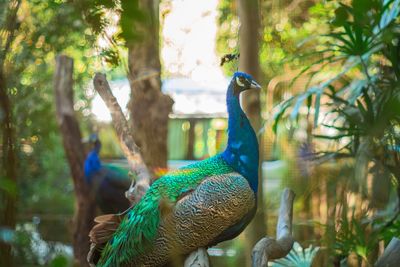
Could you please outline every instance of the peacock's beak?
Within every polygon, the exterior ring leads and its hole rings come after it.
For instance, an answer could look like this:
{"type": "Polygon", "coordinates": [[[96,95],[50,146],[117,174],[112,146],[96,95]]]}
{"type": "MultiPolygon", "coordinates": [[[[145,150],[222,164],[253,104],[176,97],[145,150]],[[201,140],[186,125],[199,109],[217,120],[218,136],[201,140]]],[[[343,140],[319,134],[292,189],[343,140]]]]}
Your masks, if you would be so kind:
{"type": "Polygon", "coordinates": [[[250,89],[261,89],[261,87],[256,81],[252,80],[250,87],[250,89]]]}

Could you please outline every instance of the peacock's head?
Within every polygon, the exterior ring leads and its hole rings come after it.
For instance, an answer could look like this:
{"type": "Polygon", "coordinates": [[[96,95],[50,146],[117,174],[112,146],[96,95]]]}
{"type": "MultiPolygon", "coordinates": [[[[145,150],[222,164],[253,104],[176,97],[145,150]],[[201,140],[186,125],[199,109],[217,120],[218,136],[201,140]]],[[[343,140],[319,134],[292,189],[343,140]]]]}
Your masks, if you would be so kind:
{"type": "Polygon", "coordinates": [[[246,73],[240,72],[236,72],[233,77],[231,84],[232,86],[233,84],[233,93],[238,96],[241,92],[251,89],[261,89],[261,86],[254,80],[252,76],[246,73]]]}

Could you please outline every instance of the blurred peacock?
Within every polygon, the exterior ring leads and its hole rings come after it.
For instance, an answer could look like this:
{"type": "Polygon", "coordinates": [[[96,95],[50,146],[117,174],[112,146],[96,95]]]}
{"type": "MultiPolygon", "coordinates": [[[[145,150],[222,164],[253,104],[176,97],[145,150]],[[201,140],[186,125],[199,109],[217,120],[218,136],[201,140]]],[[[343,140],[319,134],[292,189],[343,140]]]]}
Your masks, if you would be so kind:
{"type": "MultiPolygon", "coordinates": [[[[167,174],[155,181],[140,201],[122,219],[118,227],[110,227],[114,232],[104,248],[97,266],[106,267],[133,266],[162,266],[168,263],[174,262],[200,247],[210,247],[220,242],[234,238],[240,234],[252,219],[256,211],[259,157],[258,143],[256,135],[240,105],[239,94],[245,90],[260,88],[250,75],[237,71],[229,85],[226,98],[228,111],[228,143],[224,152],[208,159],[192,164],[167,174]]],[[[100,228],[99,233],[90,233],[100,239],[102,235],[110,237],[110,233],[105,233],[104,228],[100,228]]]]}
{"type": "Polygon", "coordinates": [[[90,186],[92,191],[96,198],[96,202],[102,212],[106,214],[113,213],[119,213],[124,211],[129,208],[130,204],[128,200],[124,196],[125,191],[129,188],[131,180],[128,174],[129,170],[120,166],[113,164],[105,164],[100,161],[99,154],[101,147],[101,143],[96,134],[92,134],[88,140],[93,144],[93,148],[89,153],[84,164],[85,180],[90,186]]]}

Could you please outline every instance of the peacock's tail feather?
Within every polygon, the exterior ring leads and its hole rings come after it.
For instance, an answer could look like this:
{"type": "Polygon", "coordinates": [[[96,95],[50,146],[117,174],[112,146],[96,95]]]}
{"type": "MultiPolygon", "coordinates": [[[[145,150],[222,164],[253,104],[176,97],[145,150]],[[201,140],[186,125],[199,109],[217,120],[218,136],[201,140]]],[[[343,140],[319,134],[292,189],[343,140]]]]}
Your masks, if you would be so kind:
{"type": "Polygon", "coordinates": [[[156,194],[146,194],[143,200],[138,203],[127,215],[120,225],[117,231],[102,252],[102,256],[97,266],[106,267],[118,267],[122,263],[142,253],[149,247],[156,236],[160,218],[158,204],[159,206],[159,196],[156,194]]]}

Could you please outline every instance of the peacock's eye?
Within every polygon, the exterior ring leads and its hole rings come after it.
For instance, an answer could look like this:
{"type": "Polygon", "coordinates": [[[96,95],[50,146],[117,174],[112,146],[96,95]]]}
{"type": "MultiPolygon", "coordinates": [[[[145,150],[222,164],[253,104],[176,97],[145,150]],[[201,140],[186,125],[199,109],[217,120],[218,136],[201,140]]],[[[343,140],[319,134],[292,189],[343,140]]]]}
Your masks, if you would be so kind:
{"type": "Polygon", "coordinates": [[[243,79],[243,77],[236,77],[236,82],[240,87],[244,87],[245,85],[243,79]]]}

